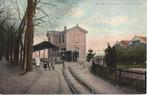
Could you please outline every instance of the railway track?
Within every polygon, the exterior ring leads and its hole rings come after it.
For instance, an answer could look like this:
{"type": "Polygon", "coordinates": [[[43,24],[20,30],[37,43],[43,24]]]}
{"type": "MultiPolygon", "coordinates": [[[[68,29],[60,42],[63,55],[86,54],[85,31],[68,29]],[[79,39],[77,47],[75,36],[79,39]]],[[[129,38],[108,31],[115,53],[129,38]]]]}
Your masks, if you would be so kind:
{"type": "Polygon", "coordinates": [[[59,73],[56,69],[55,72],[57,73],[58,83],[59,83],[58,94],[62,94],[62,89],[61,82],[61,78],[59,73]]]}
{"type": "Polygon", "coordinates": [[[63,68],[63,71],[62,72],[65,78],[65,79],[67,82],[73,94],[92,94],[93,93],[89,88],[88,86],[87,88],[87,86],[82,83],[84,82],[82,82],[73,75],[69,68],[70,67],[66,68],[63,68]]]}

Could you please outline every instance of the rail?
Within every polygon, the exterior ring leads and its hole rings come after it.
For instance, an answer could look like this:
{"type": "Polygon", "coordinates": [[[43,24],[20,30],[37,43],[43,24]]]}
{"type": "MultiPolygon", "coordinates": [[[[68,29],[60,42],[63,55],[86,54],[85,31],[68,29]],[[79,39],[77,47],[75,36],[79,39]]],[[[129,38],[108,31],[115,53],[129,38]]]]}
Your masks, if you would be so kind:
{"type": "Polygon", "coordinates": [[[63,68],[62,71],[64,77],[69,86],[71,91],[72,91],[73,94],[77,94],[78,92],[73,86],[70,82],[70,80],[69,80],[65,71],[65,68],[63,68]]]}
{"type": "MultiPolygon", "coordinates": [[[[63,70],[63,74],[68,84],[71,89],[71,91],[75,94],[79,93],[76,89],[73,84],[71,84],[70,80],[67,75],[65,70],[68,69],[69,69],[69,71],[73,77],[74,77],[77,82],[78,80],[78,83],[84,87],[83,90],[84,88],[87,89],[88,92],[92,94],[101,94],[95,90],[92,85],[91,85],[83,80],[78,76],[76,76],[78,75],[74,73],[71,69],[71,67],[67,67],[69,68],[64,68],[63,70]]],[[[84,92],[84,94],[85,94],[85,93],[84,92]]]]}
{"type": "Polygon", "coordinates": [[[62,89],[61,82],[61,78],[59,73],[56,69],[55,71],[57,74],[58,79],[59,83],[59,94],[62,94],[62,89]]]}

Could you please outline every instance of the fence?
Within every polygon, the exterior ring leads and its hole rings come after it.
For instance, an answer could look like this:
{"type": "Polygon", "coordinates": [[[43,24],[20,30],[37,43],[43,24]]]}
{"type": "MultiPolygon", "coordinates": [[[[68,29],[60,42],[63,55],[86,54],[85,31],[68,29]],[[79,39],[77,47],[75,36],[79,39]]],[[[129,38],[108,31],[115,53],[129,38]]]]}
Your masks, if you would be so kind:
{"type": "Polygon", "coordinates": [[[134,87],[143,90],[141,89],[146,89],[146,71],[131,71],[118,69],[114,69],[112,68],[106,67],[96,64],[93,63],[92,66],[92,72],[102,77],[111,81],[119,84],[123,84],[127,85],[132,86],[134,87]]]}

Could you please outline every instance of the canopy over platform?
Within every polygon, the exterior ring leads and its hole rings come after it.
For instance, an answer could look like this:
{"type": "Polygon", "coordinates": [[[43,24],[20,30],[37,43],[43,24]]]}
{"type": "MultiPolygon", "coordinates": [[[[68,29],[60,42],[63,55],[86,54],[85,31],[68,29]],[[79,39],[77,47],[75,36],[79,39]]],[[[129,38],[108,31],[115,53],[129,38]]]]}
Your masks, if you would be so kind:
{"type": "Polygon", "coordinates": [[[58,49],[59,47],[56,46],[47,41],[44,41],[40,43],[33,46],[33,52],[45,49],[54,48],[54,49],[58,49]]]}

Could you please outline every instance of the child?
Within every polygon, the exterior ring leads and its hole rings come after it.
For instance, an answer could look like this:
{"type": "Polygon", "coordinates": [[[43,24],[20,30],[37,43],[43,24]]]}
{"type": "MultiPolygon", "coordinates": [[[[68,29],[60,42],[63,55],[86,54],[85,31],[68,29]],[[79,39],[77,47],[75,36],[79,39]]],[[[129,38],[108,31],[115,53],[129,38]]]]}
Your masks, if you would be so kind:
{"type": "Polygon", "coordinates": [[[45,61],[43,67],[46,71],[47,65],[47,63],[45,61]]]}
{"type": "Polygon", "coordinates": [[[50,71],[51,66],[51,62],[47,62],[49,63],[47,64],[50,71]]]}
{"type": "Polygon", "coordinates": [[[51,66],[54,71],[55,68],[54,63],[55,65],[54,59],[53,61],[52,59],[51,66]]]}

